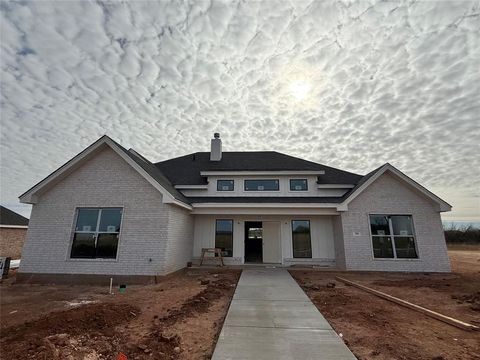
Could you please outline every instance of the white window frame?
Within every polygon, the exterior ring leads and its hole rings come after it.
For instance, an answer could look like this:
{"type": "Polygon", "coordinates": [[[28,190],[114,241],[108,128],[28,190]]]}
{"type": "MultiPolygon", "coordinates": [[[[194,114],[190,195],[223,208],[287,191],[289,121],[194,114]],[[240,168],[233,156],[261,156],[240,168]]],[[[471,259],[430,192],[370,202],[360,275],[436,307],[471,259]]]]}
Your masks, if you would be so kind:
{"type": "Polygon", "coordinates": [[[232,256],[223,256],[223,254],[222,253],[222,257],[231,259],[232,258],[235,256],[233,255],[234,249],[234,224],[235,222],[233,218],[216,218],[215,221],[214,240],[214,246],[216,249],[217,245],[216,241],[217,237],[217,225],[218,221],[230,221],[232,225],[232,229],[231,233],[232,239],[232,256]]]}
{"type": "Polygon", "coordinates": [[[313,249],[312,234],[312,221],[309,219],[291,219],[290,227],[291,229],[291,238],[292,254],[292,258],[295,259],[313,259],[314,257],[313,249]],[[295,257],[294,242],[294,222],[297,221],[307,221],[309,225],[310,250],[311,256],[309,257],[295,257]]]}
{"type": "Polygon", "coordinates": [[[118,258],[120,240],[120,236],[122,228],[123,223],[124,207],[75,207],[75,214],[70,244],[67,255],[68,260],[75,261],[116,261],[118,258]],[[95,247],[96,249],[99,234],[118,234],[117,249],[115,258],[107,258],[95,257],[91,258],[71,257],[71,254],[76,233],[91,234],[93,233],[95,237],[95,247]],[[121,211],[120,223],[120,227],[119,231],[112,232],[106,231],[98,231],[100,223],[101,215],[103,210],[114,210],[116,209],[121,211]],[[99,210],[97,220],[96,227],[96,231],[76,231],[76,228],[80,209],[81,210],[99,210]]]}
{"type": "Polygon", "coordinates": [[[304,192],[308,192],[309,190],[308,178],[292,178],[288,179],[288,191],[294,193],[304,192]],[[302,190],[296,190],[291,188],[291,182],[296,180],[305,180],[306,182],[306,189],[302,190]]]}
{"type": "MultiPolygon", "coordinates": [[[[418,249],[417,242],[417,238],[412,214],[384,214],[372,213],[368,215],[368,219],[369,233],[370,237],[369,239],[371,246],[371,252],[373,260],[384,260],[407,261],[414,261],[420,259],[420,255],[418,249]],[[406,216],[410,217],[411,221],[412,231],[412,235],[406,235],[414,238],[414,242],[415,250],[417,257],[413,258],[398,258],[397,256],[395,242],[395,236],[393,230],[393,225],[390,216],[406,216]],[[373,237],[390,237],[393,249],[394,258],[389,258],[375,257],[373,243],[373,237]],[[389,229],[390,235],[377,235],[372,234],[371,225],[371,216],[384,216],[388,218],[389,229]]],[[[398,237],[403,237],[400,235],[395,235],[398,237]]]]}
{"type": "Polygon", "coordinates": [[[216,182],[216,191],[221,192],[234,192],[235,190],[235,180],[233,179],[217,179],[216,182]],[[233,187],[232,190],[227,190],[219,189],[219,181],[231,181],[233,183],[233,187]]]}
{"type": "Polygon", "coordinates": [[[279,192],[280,190],[280,179],[276,178],[267,179],[263,178],[264,179],[259,179],[245,178],[243,182],[243,191],[246,192],[279,192]],[[276,181],[278,184],[278,189],[274,190],[260,190],[262,189],[248,190],[246,188],[246,182],[248,181],[276,181]]]}

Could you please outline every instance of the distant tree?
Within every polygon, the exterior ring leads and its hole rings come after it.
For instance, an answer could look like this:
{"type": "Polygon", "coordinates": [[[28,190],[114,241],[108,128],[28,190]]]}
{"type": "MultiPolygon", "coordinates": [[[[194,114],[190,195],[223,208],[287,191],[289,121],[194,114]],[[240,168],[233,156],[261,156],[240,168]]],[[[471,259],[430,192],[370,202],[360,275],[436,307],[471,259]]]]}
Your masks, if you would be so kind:
{"type": "Polygon", "coordinates": [[[476,244],[480,244],[480,228],[475,227],[471,225],[467,225],[459,226],[453,223],[448,226],[444,228],[445,237],[447,243],[453,243],[476,244]]]}

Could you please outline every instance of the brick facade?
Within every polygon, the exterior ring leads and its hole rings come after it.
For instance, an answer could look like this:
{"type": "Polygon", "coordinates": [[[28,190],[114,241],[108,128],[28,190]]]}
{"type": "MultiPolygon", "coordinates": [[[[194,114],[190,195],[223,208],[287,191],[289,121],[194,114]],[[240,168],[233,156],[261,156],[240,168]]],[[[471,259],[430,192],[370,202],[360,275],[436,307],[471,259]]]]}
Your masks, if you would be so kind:
{"type": "MultiPolygon", "coordinates": [[[[42,195],[33,207],[19,273],[134,275],[161,275],[186,265],[186,258],[191,256],[191,251],[186,255],[177,255],[174,247],[187,241],[193,242],[193,235],[189,238],[189,227],[194,228],[188,223],[181,225],[186,216],[176,206],[162,203],[162,195],[111,149],[107,147],[88,160],[75,171],[42,195]],[[78,207],[123,207],[123,215],[118,248],[117,260],[91,259],[69,259],[76,208],[78,207]],[[168,247],[169,231],[174,245],[168,247]],[[181,241],[177,241],[174,237],[179,237],[181,241]]],[[[185,251],[185,245],[181,245],[179,252],[185,251]]]]}
{"type": "Polygon", "coordinates": [[[450,272],[450,265],[439,210],[439,206],[413,188],[388,173],[382,175],[349,204],[348,211],[342,213],[341,218],[343,232],[344,254],[341,255],[346,258],[337,260],[340,265],[345,260],[346,270],[399,271],[450,272]],[[414,226],[415,238],[419,259],[374,259],[370,234],[369,214],[389,214],[412,215],[414,226]]]}
{"type": "Polygon", "coordinates": [[[26,228],[12,228],[2,227],[0,230],[0,257],[10,257],[13,259],[20,259],[24,243],[27,230],[26,228]]]}
{"type": "MultiPolygon", "coordinates": [[[[176,205],[163,204],[161,193],[110,148],[105,147],[60,181],[41,194],[32,211],[19,272],[27,277],[33,274],[68,274],[130,276],[151,276],[164,275],[183,268],[194,256],[198,256],[200,247],[211,246],[214,238],[214,223],[206,224],[207,231],[201,231],[199,220],[187,210],[176,205]],[[76,211],[77,207],[122,207],[123,213],[117,259],[69,259],[76,211]]],[[[320,239],[318,244],[328,244],[325,248],[313,244],[314,257],[335,261],[337,267],[349,270],[404,271],[451,271],[449,263],[438,204],[387,172],[381,176],[347,206],[349,210],[330,217],[320,217],[312,223],[312,237],[320,239]],[[419,259],[389,260],[373,259],[372,245],[369,228],[369,214],[395,214],[412,215],[414,224],[419,259]],[[317,226],[315,221],[322,222],[323,226],[317,226]]],[[[291,216],[279,220],[282,225],[282,238],[287,239],[282,252],[284,258],[290,258],[291,230],[291,216]]],[[[241,240],[236,242],[234,252],[243,255],[243,239],[242,226],[234,226],[234,235],[241,240]]],[[[242,223],[242,219],[234,218],[237,225],[242,223]]]]}

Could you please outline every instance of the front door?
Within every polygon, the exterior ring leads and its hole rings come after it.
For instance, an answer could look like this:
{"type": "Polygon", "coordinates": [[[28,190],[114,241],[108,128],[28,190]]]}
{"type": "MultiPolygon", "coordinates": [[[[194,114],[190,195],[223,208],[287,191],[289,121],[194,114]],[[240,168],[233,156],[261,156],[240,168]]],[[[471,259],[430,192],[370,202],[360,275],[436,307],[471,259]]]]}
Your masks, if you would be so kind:
{"type": "Polygon", "coordinates": [[[280,222],[272,221],[262,222],[263,228],[263,263],[281,263],[281,244],[280,237],[281,239],[280,230],[280,222]]]}
{"type": "Polygon", "coordinates": [[[254,221],[245,221],[245,262],[256,263],[262,263],[263,259],[262,258],[263,236],[262,222],[254,221]]]}

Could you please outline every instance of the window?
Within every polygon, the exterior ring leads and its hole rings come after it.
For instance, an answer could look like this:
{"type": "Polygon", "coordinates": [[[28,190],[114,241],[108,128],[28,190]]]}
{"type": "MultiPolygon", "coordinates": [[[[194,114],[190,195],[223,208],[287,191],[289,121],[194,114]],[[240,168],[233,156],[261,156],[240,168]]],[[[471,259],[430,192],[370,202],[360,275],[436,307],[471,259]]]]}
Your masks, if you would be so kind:
{"type": "Polygon", "coordinates": [[[311,258],[312,256],[311,244],[310,225],[310,220],[293,220],[292,223],[293,255],[294,258],[311,258]]]}
{"type": "Polygon", "coordinates": [[[293,191],[307,191],[308,189],[307,179],[290,179],[290,190],[293,191]]]}
{"type": "Polygon", "coordinates": [[[415,239],[413,231],[413,226],[412,217],[407,215],[370,215],[370,221],[374,258],[418,258],[415,245],[415,239]]]}
{"type": "Polygon", "coordinates": [[[263,228],[249,227],[247,237],[248,235],[248,239],[262,239],[263,237],[263,228]]]}
{"type": "Polygon", "coordinates": [[[279,189],[279,181],[280,180],[277,179],[273,180],[245,180],[244,187],[245,191],[278,191],[279,189]]]}
{"type": "Polygon", "coordinates": [[[233,191],[234,189],[234,180],[217,180],[217,191],[233,191]]]}
{"type": "Polygon", "coordinates": [[[115,259],[117,254],[118,241],[122,214],[122,209],[116,208],[88,208],[79,208],[77,211],[77,217],[70,257],[73,258],[100,258],[115,259]]]}
{"type": "Polygon", "coordinates": [[[216,220],[215,245],[216,248],[220,248],[222,251],[222,256],[227,257],[233,257],[233,220],[216,220]]]}

